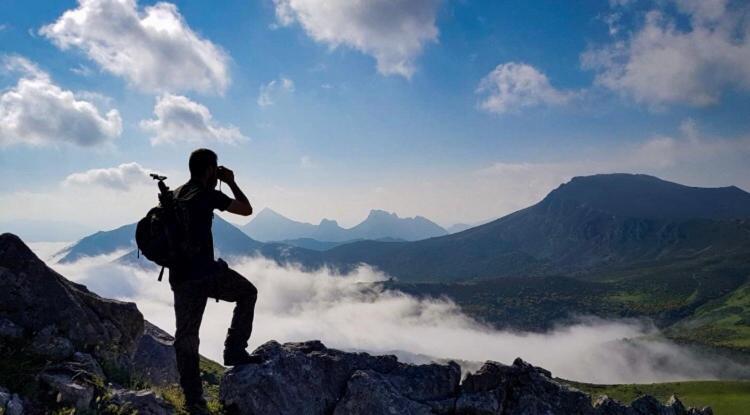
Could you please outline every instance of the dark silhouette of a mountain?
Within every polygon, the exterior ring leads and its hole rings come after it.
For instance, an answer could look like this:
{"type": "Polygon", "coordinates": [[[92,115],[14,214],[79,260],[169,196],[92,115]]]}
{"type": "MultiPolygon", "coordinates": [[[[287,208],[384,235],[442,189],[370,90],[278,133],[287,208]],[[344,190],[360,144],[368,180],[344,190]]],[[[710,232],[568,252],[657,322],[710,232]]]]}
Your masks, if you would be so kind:
{"type": "Polygon", "coordinates": [[[72,245],[64,249],[56,255],[61,257],[58,262],[63,263],[67,263],[74,262],[84,257],[88,257],[107,254],[120,250],[132,249],[135,245],[135,230],[136,224],[134,223],[119,227],[109,231],[99,231],[83,238],[72,245]]]}
{"type": "Polygon", "coordinates": [[[371,210],[367,218],[352,228],[343,228],[334,220],[324,219],[317,225],[291,220],[266,207],[247,224],[242,227],[243,231],[255,239],[262,241],[280,241],[301,239],[305,238],[328,242],[343,242],[362,239],[373,240],[388,238],[400,239],[410,241],[418,240],[436,236],[446,235],[447,231],[433,222],[419,215],[413,218],[401,218],[394,213],[390,213],[380,210],[371,210]]]}
{"type": "Polygon", "coordinates": [[[689,187],[644,175],[609,174],[575,178],[553,191],[537,204],[486,224],[451,235],[414,242],[392,243],[365,241],[340,246],[325,252],[325,259],[332,264],[368,263],[404,281],[442,281],[524,275],[582,273],[598,268],[640,263],[648,261],[685,258],[697,255],[726,255],[750,250],[750,194],[735,187],[715,188],[689,187]]]}

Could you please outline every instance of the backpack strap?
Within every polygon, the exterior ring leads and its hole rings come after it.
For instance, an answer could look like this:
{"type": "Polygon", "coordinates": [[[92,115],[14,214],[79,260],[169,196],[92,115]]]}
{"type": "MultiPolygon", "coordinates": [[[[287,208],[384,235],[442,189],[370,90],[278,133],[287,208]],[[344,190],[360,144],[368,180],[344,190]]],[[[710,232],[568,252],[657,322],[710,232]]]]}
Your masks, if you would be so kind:
{"type": "Polygon", "coordinates": [[[161,282],[162,280],[162,279],[164,272],[165,267],[163,265],[162,267],[158,277],[158,281],[161,282]]]}

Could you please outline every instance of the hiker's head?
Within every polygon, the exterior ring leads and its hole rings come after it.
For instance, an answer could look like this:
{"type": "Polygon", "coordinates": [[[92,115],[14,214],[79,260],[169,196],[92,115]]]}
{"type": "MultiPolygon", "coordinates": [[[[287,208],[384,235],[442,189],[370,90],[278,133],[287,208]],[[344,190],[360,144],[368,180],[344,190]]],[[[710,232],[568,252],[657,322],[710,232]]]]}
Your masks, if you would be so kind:
{"type": "Polygon", "coordinates": [[[217,181],[217,155],[212,150],[201,148],[192,152],[189,159],[189,168],[192,179],[200,181],[206,184],[210,188],[216,187],[217,181]]]}

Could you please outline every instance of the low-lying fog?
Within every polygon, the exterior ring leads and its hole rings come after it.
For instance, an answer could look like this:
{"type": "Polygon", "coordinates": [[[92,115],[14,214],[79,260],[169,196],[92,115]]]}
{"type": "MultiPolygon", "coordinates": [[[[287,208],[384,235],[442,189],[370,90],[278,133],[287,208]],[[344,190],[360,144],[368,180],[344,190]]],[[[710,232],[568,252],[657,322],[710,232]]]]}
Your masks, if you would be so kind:
{"type": "MultiPolygon", "coordinates": [[[[477,362],[492,360],[509,363],[517,356],[551,371],[554,376],[593,383],[640,383],[747,375],[750,371],[725,359],[702,354],[660,338],[657,329],[641,321],[607,321],[591,318],[541,334],[494,330],[462,313],[457,305],[446,299],[424,300],[395,291],[378,289],[369,283],[384,280],[386,276],[364,266],[344,277],[326,271],[304,272],[292,267],[281,267],[265,259],[245,258],[230,261],[232,266],[256,285],[259,291],[253,335],[250,344],[250,350],[271,339],[281,342],[321,339],[327,346],[341,349],[398,354],[401,360],[422,363],[430,357],[477,362]]],[[[56,264],[48,257],[52,250],[49,245],[36,245],[37,252],[55,269],[67,278],[86,285],[102,296],[136,302],[145,318],[169,332],[174,333],[172,297],[168,282],[157,283],[157,274],[111,263],[121,253],[85,259],[69,265],[56,264]]],[[[224,336],[230,320],[232,304],[209,300],[201,331],[201,353],[220,362],[224,336]]],[[[471,364],[461,364],[466,369],[477,369],[471,364]]]]}

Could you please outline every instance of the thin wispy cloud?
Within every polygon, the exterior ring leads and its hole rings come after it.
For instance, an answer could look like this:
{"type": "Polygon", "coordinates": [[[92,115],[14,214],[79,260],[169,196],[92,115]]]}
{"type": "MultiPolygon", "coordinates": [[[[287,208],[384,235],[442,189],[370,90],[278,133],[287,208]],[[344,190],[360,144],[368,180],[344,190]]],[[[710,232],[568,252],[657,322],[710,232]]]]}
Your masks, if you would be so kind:
{"type": "Polygon", "coordinates": [[[294,92],[294,83],[291,79],[282,76],[267,83],[260,86],[257,100],[257,104],[261,107],[268,107],[274,104],[279,97],[290,94],[294,92]]]}

